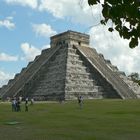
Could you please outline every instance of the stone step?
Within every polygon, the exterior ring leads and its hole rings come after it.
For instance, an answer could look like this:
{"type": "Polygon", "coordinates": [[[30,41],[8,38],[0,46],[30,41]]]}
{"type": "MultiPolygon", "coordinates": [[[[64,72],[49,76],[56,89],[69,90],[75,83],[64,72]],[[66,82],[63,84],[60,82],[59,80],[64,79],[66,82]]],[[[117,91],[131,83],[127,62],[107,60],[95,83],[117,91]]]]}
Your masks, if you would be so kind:
{"type": "Polygon", "coordinates": [[[27,66],[28,67],[33,64],[33,62],[29,62],[27,66]]]}
{"type": "Polygon", "coordinates": [[[37,60],[40,56],[41,55],[37,55],[34,60],[34,61],[38,61],[37,60]]]}
{"type": "Polygon", "coordinates": [[[77,50],[72,46],[74,45],[69,45],[68,48],[68,52],[75,53],[77,53],[77,50]]]}
{"type": "Polygon", "coordinates": [[[53,74],[58,73],[65,73],[65,67],[64,65],[62,69],[58,68],[54,69],[48,69],[46,72],[48,73],[45,75],[51,74],[55,73],[53,74]]]}
{"type": "Polygon", "coordinates": [[[60,59],[58,60],[65,59],[66,59],[67,55],[66,53],[62,53],[64,54],[59,54],[55,56],[55,59],[57,60],[60,59]]]}
{"type": "MultiPolygon", "coordinates": [[[[65,77],[65,73],[61,72],[57,73],[46,73],[45,78],[48,79],[49,82],[51,79],[63,79],[61,78],[65,77]]],[[[44,78],[44,75],[43,76],[44,78]]]]}
{"type": "Polygon", "coordinates": [[[37,93],[41,94],[42,93],[46,93],[47,94],[49,92],[56,92],[57,94],[57,91],[60,91],[64,89],[63,87],[53,88],[54,87],[50,88],[45,88],[47,89],[41,88],[39,90],[39,88],[33,92],[35,93],[33,94],[37,93]]]}
{"type": "Polygon", "coordinates": [[[65,98],[69,100],[70,99],[76,99],[77,101],[77,98],[80,94],[83,98],[84,99],[97,99],[95,98],[100,99],[104,98],[103,97],[103,93],[102,92],[98,92],[88,91],[89,92],[81,91],[75,91],[73,92],[66,92],[65,94],[65,98]]]}
{"type": "Polygon", "coordinates": [[[79,80],[81,81],[77,80],[73,81],[69,80],[66,80],[66,84],[71,84],[69,85],[73,84],[83,86],[95,86],[95,83],[92,82],[87,80],[88,81],[83,81],[79,80]]]}
{"type": "Polygon", "coordinates": [[[72,73],[90,73],[88,72],[86,67],[67,67],[67,72],[72,73]]]}
{"type": "Polygon", "coordinates": [[[56,59],[54,60],[52,62],[52,59],[49,63],[49,65],[53,66],[58,65],[60,65],[66,62],[66,60],[65,59],[61,59],[61,60],[56,59]]]}
{"type": "Polygon", "coordinates": [[[85,91],[86,92],[90,91],[95,92],[103,91],[105,90],[101,87],[95,86],[85,86],[81,85],[83,86],[77,85],[78,86],[74,85],[69,86],[71,85],[66,85],[65,90],[68,91],[78,91],[76,90],[81,91],[85,91]]]}
{"type": "Polygon", "coordinates": [[[58,90],[53,90],[55,91],[47,92],[42,92],[38,94],[36,91],[33,95],[36,96],[43,96],[55,94],[57,95],[62,94],[64,94],[64,91],[62,90],[56,91],[58,90]]]}
{"type": "Polygon", "coordinates": [[[95,84],[97,82],[95,80],[91,79],[84,79],[86,78],[82,79],[78,80],[80,79],[71,79],[66,77],[66,83],[80,83],[78,84],[87,83],[91,83],[95,84]]]}
{"type": "Polygon", "coordinates": [[[45,76],[45,77],[48,77],[49,76],[50,77],[50,76],[57,75],[59,77],[59,75],[64,75],[65,74],[65,69],[60,70],[56,71],[54,70],[54,71],[52,71],[51,70],[48,72],[48,71],[46,73],[42,74],[43,78],[45,76]],[[58,75],[58,74],[60,74],[58,75]]]}
{"type": "Polygon", "coordinates": [[[77,70],[83,70],[89,72],[89,69],[83,65],[84,66],[78,66],[80,65],[74,66],[76,65],[67,64],[67,70],[69,70],[69,71],[74,69],[77,70]]]}
{"type": "Polygon", "coordinates": [[[74,60],[80,60],[80,56],[79,55],[70,53],[71,54],[68,54],[67,58],[71,60],[71,59],[74,60]]]}
{"type": "Polygon", "coordinates": [[[83,61],[79,60],[68,59],[68,63],[67,61],[68,65],[70,65],[83,66],[83,61]]]}
{"type": "Polygon", "coordinates": [[[118,72],[119,71],[117,67],[112,65],[113,64],[107,64],[108,67],[114,72],[118,72]]]}
{"type": "Polygon", "coordinates": [[[78,80],[85,79],[92,79],[92,77],[90,73],[81,73],[69,72],[69,70],[66,74],[66,78],[69,79],[80,79],[78,80]]]}
{"type": "Polygon", "coordinates": [[[62,70],[66,68],[65,64],[61,65],[52,65],[54,66],[50,65],[47,69],[47,71],[53,71],[62,70]]]}
{"type": "Polygon", "coordinates": [[[51,48],[46,48],[48,49],[43,49],[41,53],[41,54],[45,54],[49,52],[51,48]]]}
{"type": "Polygon", "coordinates": [[[8,81],[8,85],[12,84],[12,82],[13,84],[15,79],[11,79],[8,81]]]}
{"type": "Polygon", "coordinates": [[[58,82],[54,81],[52,83],[52,80],[49,84],[49,82],[44,82],[40,83],[39,81],[39,87],[36,88],[40,89],[45,88],[43,89],[52,88],[50,87],[55,88],[60,87],[64,85],[64,81],[56,81],[58,82]]]}
{"type": "Polygon", "coordinates": [[[32,94],[35,95],[46,95],[57,94],[62,93],[62,90],[64,94],[64,90],[61,88],[58,89],[54,89],[46,90],[37,90],[32,94]]]}
{"type": "Polygon", "coordinates": [[[61,82],[65,80],[65,77],[59,77],[55,79],[50,79],[44,78],[44,79],[39,81],[40,84],[44,84],[44,83],[48,84],[51,83],[49,84],[56,82],[61,82]]]}
{"type": "Polygon", "coordinates": [[[39,95],[40,94],[35,95],[31,95],[31,98],[32,96],[35,100],[40,101],[38,100],[42,101],[45,100],[43,101],[52,100],[50,101],[54,100],[58,100],[57,101],[61,99],[62,100],[64,100],[64,92],[62,91],[58,92],[57,91],[57,95],[56,93],[52,93],[39,95]]]}

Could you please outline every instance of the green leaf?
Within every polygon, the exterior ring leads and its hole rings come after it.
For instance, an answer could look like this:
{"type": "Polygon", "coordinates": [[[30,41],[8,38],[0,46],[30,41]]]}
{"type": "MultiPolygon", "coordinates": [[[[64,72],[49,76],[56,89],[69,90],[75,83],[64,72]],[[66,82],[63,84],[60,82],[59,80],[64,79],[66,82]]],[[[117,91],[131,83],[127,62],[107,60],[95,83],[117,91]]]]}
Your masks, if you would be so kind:
{"type": "Polygon", "coordinates": [[[105,20],[101,20],[100,23],[104,25],[106,25],[105,20]]]}
{"type": "Polygon", "coordinates": [[[106,3],[105,5],[104,3],[102,13],[105,18],[109,16],[109,7],[106,3]]]}
{"type": "Polygon", "coordinates": [[[129,44],[130,49],[131,48],[136,48],[134,47],[138,46],[138,38],[132,38],[129,44]]]}
{"type": "Polygon", "coordinates": [[[129,30],[126,26],[123,26],[122,29],[123,34],[122,35],[124,39],[130,39],[130,35],[129,30]]]}
{"type": "Polygon", "coordinates": [[[91,5],[97,4],[97,0],[88,0],[88,4],[91,5]]]}
{"type": "Polygon", "coordinates": [[[113,31],[115,30],[111,27],[107,29],[109,30],[108,31],[112,32],[113,31]]]}

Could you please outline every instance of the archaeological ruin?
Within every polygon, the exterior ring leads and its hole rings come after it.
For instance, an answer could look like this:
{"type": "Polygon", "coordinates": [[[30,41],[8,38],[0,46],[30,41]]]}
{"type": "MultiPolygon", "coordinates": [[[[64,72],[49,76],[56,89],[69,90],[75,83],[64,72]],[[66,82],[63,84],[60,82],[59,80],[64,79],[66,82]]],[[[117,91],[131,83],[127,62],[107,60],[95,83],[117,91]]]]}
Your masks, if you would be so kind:
{"type": "Polygon", "coordinates": [[[110,61],[105,59],[103,55],[98,53],[95,49],[89,46],[89,35],[77,32],[72,31],[68,31],[51,37],[51,47],[42,51],[41,55],[37,56],[34,60],[27,65],[27,67],[22,69],[21,72],[15,75],[14,79],[9,80],[8,84],[0,88],[0,96],[4,101],[8,97],[19,97],[19,96],[32,98],[32,97],[36,100],[70,100],[77,99],[77,96],[82,95],[84,99],[95,99],[110,98],[131,99],[135,99],[140,97],[140,90],[139,86],[126,76],[124,72],[120,72],[116,66],[112,65],[110,61]]]}

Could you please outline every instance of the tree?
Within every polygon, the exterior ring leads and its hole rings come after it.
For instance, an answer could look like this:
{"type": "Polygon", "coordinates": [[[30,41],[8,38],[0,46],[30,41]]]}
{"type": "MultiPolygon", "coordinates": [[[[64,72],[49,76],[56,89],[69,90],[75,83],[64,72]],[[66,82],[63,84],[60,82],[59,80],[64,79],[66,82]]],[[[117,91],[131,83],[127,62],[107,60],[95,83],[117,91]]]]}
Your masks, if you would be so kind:
{"type": "Polygon", "coordinates": [[[129,76],[133,81],[138,80],[139,80],[139,74],[136,72],[134,72],[129,75],[129,76]]]}
{"type": "Polygon", "coordinates": [[[127,77],[129,77],[133,80],[131,81],[138,83],[140,86],[140,78],[138,73],[136,72],[132,73],[127,77]]]}
{"type": "Polygon", "coordinates": [[[100,21],[102,25],[103,23],[105,26],[110,19],[114,25],[114,27],[110,27],[107,29],[111,32],[115,30],[119,32],[120,37],[130,40],[129,45],[130,48],[134,48],[134,47],[138,46],[138,42],[140,38],[140,0],[104,0],[103,4],[102,1],[102,0],[88,0],[88,4],[90,5],[94,5],[100,3],[102,6],[102,14],[104,18],[100,21]]]}

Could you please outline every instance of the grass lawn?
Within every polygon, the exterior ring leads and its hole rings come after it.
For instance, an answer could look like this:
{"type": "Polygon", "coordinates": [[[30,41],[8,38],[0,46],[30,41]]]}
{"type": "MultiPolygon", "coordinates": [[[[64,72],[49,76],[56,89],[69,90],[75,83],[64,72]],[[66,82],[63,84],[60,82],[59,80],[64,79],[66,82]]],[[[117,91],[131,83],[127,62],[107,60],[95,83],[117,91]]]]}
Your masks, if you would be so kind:
{"type": "Polygon", "coordinates": [[[11,112],[11,104],[7,103],[0,103],[0,140],[140,140],[140,100],[85,100],[84,104],[82,109],[80,109],[76,101],[70,101],[62,104],[56,103],[36,103],[32,106],[29,106],[29,112],[24,112],[24,104],[22,104],[22,112],[11,112]],[[19,122],[19,124],[6,124],[14,121],[19,122]]]}

